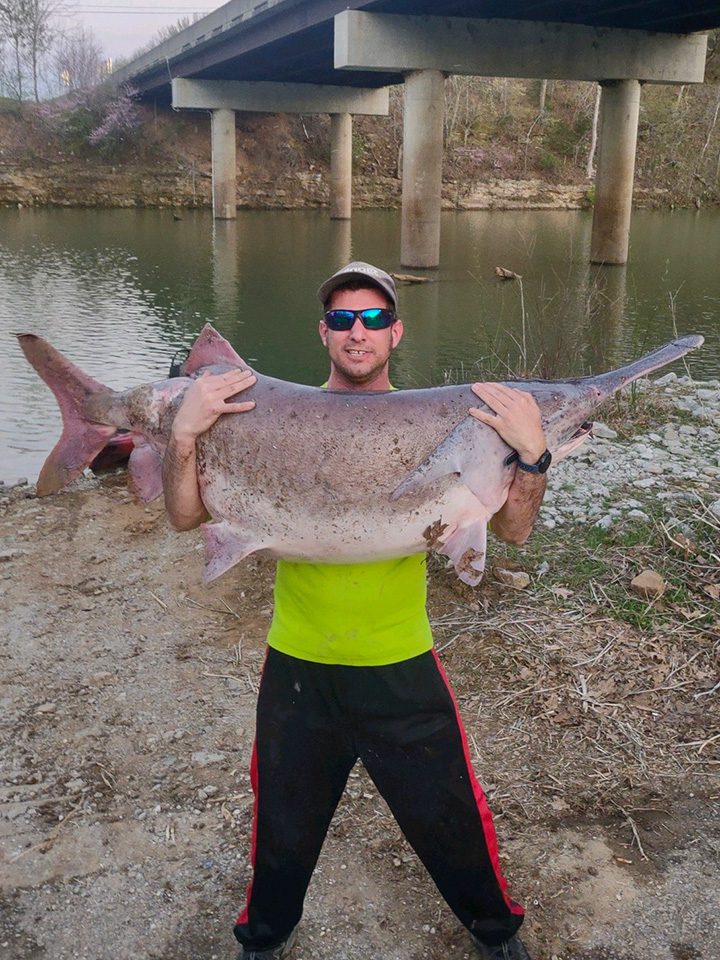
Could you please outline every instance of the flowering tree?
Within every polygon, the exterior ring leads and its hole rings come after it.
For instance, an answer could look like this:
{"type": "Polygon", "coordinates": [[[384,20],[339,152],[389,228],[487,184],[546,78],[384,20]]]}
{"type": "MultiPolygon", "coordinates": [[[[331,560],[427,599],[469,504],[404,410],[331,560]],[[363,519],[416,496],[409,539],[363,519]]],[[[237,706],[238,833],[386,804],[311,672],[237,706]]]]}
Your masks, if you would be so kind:
{"type": "Polygon", "coordinates": [[[107,103],[102,121],[90,133],[88,141],[91,145],[106,149],[119,144],[130,137],[133,132],[139,128],[140,120],[134,101],[138,94],[134,88],[127,86],[122,88],[118,95],[107,103]]]}

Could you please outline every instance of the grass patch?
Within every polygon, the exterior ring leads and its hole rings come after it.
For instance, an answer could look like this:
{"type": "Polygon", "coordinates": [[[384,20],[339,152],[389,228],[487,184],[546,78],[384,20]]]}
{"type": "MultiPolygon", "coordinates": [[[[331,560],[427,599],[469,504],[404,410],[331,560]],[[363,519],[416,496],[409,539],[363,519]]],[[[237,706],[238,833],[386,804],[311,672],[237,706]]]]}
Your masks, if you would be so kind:
{"type": "Polygon", "coordinates": [[[673,401],[659,393],[638,390],[634,382],[629,387],[614,394],[600,407],[597,419],[616,431],[620,439],[627,440],[643,433],[657,429],[658,424],[671,422],[676,424],[696,423],[691,414],[678,408],[673,401]]]}
{"type": "Polygon", "coordinates": [[[15,99],[0,96],[0,113],[7,113],[19,115],[21,111],[21,104],[15,99]]]}
{"type": "Polygon", "coordinates": [[[538,589],[559,604],[577,609],[578,603],[642,630],[652,632],[661,625],[678,624],[695,629],[714,628],[720,620],[720,525],[699,497],[697,503],[675,508],[676,515],[665,514],[663,505],[650,503],[643,505],[650,521],[624,519],[608,530],[586,525],[567,526],[550,531],[540,527],[525,546],[517,547],[501,544],[493,551],[499,562],[506,561],[533,574],[546,561],[550,568],[536,581],[538,589]],[[665,581],[665,590],[661,597],[647,599],[636,594],[631,587],[631,580],[645,569],[654,570],[665,581]]]}

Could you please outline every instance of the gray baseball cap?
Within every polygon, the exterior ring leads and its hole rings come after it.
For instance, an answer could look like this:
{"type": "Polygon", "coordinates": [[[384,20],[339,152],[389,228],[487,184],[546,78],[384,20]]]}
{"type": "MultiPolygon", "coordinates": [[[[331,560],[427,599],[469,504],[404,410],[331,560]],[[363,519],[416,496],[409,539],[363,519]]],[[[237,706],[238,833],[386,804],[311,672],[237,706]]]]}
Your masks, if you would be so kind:
{"type": "Polygon", "coordinates": [[[333,291],[348,281],[353,280],[367,281],[368,285],[377,287],[389,297],[395,310],[397,307],[397,295],[395,283],[390,274],[368,263],[358,261],[354,261],[349,263],[334,274],[322,284],[318,291],[318,297],[324,305],[333,291]]]}

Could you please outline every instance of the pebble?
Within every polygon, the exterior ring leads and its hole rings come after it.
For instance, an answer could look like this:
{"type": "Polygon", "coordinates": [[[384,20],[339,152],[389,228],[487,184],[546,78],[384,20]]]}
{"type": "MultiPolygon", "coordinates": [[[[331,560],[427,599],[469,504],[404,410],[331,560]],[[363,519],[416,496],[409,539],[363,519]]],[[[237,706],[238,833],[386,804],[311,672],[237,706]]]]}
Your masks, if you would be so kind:
{"type": "Polygon", "coordinates": [[[655,571],[647,569],[643,571],[632,580],[630,585],[632,590],[637,594],[647,599],[659,598],[665,592],[666,584],[662,577],[655,571]]]}
{"type": "Polygon", "coordinates": [[[11,560],[17,559],[23,555],[23,551],[13,549],[6,550],[0,551],[0,562],[13,561],[11,560]]]}
{"type": "Polygon", "coordinates": [[[593,424],[592,433],[596,438],[607,439],[616,439],[618,435],[616,431],[601,422],[596,422],[593,424]]]}
{"type": "Polygon", "coordinates": [[[531,582],[528,574],[522,571],[514,571],[497,568],[495,571],[496,578],[502,583],[515,589],[521,590],[526,588],[531,582]]]}
{"type": "Polygon", "coordinates": [[[225,754],[221,753],[215,753],[204,751],[197,751],[192,753],[191,758],[193,763],[199,766],[207,766],[218,763],[223,762],[226,758],[225,754]]]}

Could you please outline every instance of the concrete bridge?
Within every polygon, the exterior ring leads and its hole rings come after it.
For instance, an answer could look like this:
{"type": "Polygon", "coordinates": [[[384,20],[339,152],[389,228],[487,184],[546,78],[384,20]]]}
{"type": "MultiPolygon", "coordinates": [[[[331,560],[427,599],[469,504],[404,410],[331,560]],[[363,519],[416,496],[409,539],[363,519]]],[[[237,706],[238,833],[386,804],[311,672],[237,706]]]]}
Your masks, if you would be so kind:
{"type": "Polygon", "coordinates": [[[643,83],[689,84],[703,82],[708,29],[720,26],[720,6],[713,0],[594,0],[585,3],[562,0],[401,0],[233,0],[114,73],[115,83],[131,81],[143,95],[171,99],[175,108],[210,110],[213,166],[213,207],[215,218],[235,218],[235,111],[326,113],[331,114],[331,217],[350,218],[352,170],[351,149],[352,114],[387,114],[389,84],[405,84],[402,195],[401,264],[415,268],[439,265],[444,77],[451,74],[523,78],[589,80],[601,83],[600,133],[591,250],[592,262],[618,264],[627,260],[640,90],[643,83]]]}

